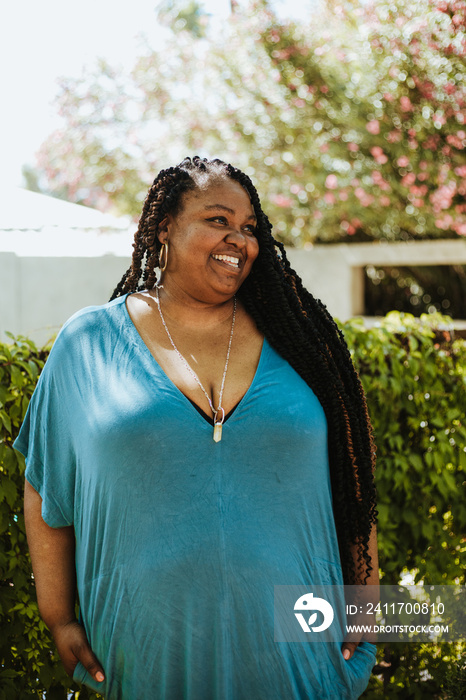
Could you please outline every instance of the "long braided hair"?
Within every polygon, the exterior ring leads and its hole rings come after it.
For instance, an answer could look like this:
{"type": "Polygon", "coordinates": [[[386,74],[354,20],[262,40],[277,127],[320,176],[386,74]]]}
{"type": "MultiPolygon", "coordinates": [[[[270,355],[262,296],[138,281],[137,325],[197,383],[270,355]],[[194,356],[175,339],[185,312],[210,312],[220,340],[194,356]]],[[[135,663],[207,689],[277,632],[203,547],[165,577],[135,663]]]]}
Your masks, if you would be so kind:
{"type": "Polygon", "coordinates": [[[249,275],[240,288],[238,296],[262,333],[276,350],[299,374],[315,393],[324,410],[328,425],[328,442],[333,508],[345,584],[365,583],[373,568],[369,551],[369,535],[377,516],[374,479],[375,447],[363,389],[342,334],[324,305],[304,288],[301,280],[289,264],[283,244],[273,238],[271,224],[262,210],[256,189],[246,174],[223,161],[202,159],[197,157],[184,159],[178,166],[163,170],[156,177],[147,195],[134,241],[132,263],[113,292],[111,299],[140,290],[154,288],[161,245],[157,236],[159,226],[168,213],[176,215],[182,209],[182,194],[206,185],[211,178],[226,177],[235,180],[248,192],[257,220],[256,234],[259,244],[259,253],[249,275]]]}

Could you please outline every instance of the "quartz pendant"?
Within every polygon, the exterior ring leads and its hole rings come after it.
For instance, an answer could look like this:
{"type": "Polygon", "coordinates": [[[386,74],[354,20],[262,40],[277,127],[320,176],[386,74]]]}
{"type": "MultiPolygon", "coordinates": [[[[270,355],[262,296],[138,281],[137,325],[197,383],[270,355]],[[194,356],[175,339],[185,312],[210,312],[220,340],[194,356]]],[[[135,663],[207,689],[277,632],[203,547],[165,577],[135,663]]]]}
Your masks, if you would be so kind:
{"type": "Polygon", "coordinates": [[[213,440],[216,442],[220,442],[222,437],[222,423],[219,422],[214,424],[213,440]]]}

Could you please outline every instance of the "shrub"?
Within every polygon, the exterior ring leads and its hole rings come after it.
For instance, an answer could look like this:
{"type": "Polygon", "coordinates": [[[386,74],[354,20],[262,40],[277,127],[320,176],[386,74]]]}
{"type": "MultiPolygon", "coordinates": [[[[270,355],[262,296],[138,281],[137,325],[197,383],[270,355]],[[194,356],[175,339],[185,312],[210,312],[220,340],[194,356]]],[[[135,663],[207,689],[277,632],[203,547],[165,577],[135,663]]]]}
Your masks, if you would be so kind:
{"type": "Polygon", "coordinates": [[[12,447],[40,372],[47,357],[49,348],[39,349],[28,339],[20,337],[9,345],[0,343],[0,625],[2,632],[0,636],[0,700],[26,700],[30,698],[65,699],[69,697],[83,698],[92,697],[85,692],[68,692],[69,688],[77,688],[65,674],[48,631],[39,616],[25,533],[23,509],[24,460],[12,447]]]}
{"type": "MultiPolygon", "coordinates": [[[[364,327],[362,320],[354,319],[341,325],[366,392],[374,428],[378,455],[376,478],[379,516],[378,533],[381,584],[396,584],[407,570],[412,572],[414,581],[435,584],[464,583],[464,561],[466,522],[466,509],[463,486],[466,463],[466,343],[463,339],[453,340],[449,320],[438,315],[423,315],[419,320],[410,315],[392,312],[370,330],[364,327]]],[[[437,698],[461,651],[462,644],[404,644],[396,643],[379,648],[379,677],[373,677],[364,698],[394,698],[401,700],[416,698],[437,698]]]]}

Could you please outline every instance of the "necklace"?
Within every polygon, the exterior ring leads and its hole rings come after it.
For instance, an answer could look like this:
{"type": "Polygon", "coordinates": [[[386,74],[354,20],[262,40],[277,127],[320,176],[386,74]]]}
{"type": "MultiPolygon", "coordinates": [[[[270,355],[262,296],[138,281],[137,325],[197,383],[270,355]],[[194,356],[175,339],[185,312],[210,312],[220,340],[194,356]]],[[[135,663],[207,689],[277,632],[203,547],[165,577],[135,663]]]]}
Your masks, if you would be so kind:
{"type": "Polygon", "coordinates": [[[162,312],[158,284],[155,288],[156,292],[156,300],[161,320],[170,342],[177,355],[203,392],[206,397],[213,415],[214,423],[213,440],[217,442],[221,441],[223,424],[225,417],[225,412],[222,406],[222,401],[225,381],[229,360],[235,322],[237,302],[234,296],[234,303],[231,329],[226,359],[221,384],[219,396],[219,400],[217,409],[214,408],[212,401],[198,377],[187,361],[180,352],[176,346],[169,331],[162,312]]]}

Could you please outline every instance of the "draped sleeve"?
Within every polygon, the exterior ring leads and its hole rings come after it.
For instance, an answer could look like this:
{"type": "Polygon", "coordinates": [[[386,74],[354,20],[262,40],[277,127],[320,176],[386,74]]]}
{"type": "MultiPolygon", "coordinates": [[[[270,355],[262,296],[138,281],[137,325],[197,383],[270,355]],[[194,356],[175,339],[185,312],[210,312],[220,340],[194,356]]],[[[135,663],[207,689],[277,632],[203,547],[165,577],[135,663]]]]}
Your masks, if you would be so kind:
{"type": "Polygon", "coordinates": [[[79,391],[77,378],[83,375],[76,347],[79,334],[79,320],[76,316],[69,320],[58,335],[46,362],[29,405],[19,434],[13,447],[24,455],[26,463],[25,478],[42,497],[42,517],[49,526],[57,528],[72,525],[74,518],[76,462],[76,440],[73,429],[73,413],[78,402],[75,394],[79,391]]]}

